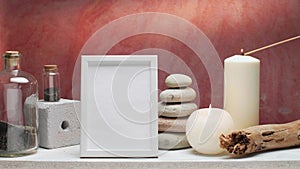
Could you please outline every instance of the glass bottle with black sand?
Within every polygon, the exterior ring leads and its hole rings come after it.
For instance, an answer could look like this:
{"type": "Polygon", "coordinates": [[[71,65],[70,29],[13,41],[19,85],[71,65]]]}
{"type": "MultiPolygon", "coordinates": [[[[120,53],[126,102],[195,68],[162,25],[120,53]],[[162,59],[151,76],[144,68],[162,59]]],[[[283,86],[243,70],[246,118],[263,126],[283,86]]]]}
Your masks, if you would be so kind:
{"type": "Polygon", "coordinates": [[[44,97],[44,101],[51,102],[56,102],[60,100],[60,75],[58,71],[57,65],[44,65],[43,80],[43,87],[44,97]]]}
{"type": "Polygon", "coordinates": [[[8,51],[3,55],[4,63],[4,70],[0,74],[0,156],[5,157],[10,157],[21,156],[34,153],[36,152],[38,146],[37,137],[37,113],[38,91],[38,84],[36,79],[30,74],[20,70],[20,60],[21,54],[17,51],[8,51]]]}

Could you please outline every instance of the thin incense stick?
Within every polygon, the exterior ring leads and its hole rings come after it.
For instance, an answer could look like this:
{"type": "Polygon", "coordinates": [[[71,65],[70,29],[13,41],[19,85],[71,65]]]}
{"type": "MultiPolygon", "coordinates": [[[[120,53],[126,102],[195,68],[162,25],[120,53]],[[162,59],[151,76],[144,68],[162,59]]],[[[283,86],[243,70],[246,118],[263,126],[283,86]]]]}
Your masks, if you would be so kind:
{"type": "Polygon", "coordinates": [[[300,38],[300,36],[296,36],[296,37],[291,38],[281,41],[280,41],[276,43],[271,44],[257,49],[252,50],[252,51],[246,52],[244,53],[242,48],[241,50],[242,55],[248,55],[262,50],[270,48],[274,46],[278,45],[291,41],[295,40],[300,38]]]}

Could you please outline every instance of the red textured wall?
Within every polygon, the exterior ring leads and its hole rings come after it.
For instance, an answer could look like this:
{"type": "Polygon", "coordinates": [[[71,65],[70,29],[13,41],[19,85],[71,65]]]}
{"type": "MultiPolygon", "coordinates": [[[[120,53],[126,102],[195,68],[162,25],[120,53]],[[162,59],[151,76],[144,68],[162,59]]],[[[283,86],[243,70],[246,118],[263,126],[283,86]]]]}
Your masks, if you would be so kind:
{"type": "MultiPolygon", "coordinates": [[[[72,98],[72,77],[76,60],[83,46],[93,33],[114,20],[130,14],[149,12],[158,12],[171,14],[187,20],[205,33],[212,43],[219,55],[222,62],[225,58],[238,53],[242,47],[247,51],[300,34],[300,0],[258,0],[244,1],[240,0],[230,1],[219,0],[215,1],[147,1],[130,0],[112,1],[70,0],[38,0],[2,0],[0,4],[0,54],[8,50],[18,50],[22,52],[23,56],[22,68],[36,77],[40,83],[43,64],[58,64],[62,79],[62,97],[67,98],[72,98]]],[[[261,60],[261,92],[260,119],[261,123],[269,123],[286,122],[300,118],[300,40],[297,40],[253,55],[261,60]]],[[[187,64],[196,78],[200,94],[200,107],[207,107],[210,102],[211,92],[209,77],[205,68],[194,52],[184,44],[176,39],[161,35],[147,34],[141,34],[123,40],[112,47],[108,54],[130,54],[148,48],[159,48],[173,53],[187,64]]],[[[180,67],[174,67],[170,66],[171,72],[159,71],[159,89],[164,89],[163,82],[168,73],[180,72],[180,67]]],[[[120,31],[134,29],[134,25],[120,26],[120,31]]]]}

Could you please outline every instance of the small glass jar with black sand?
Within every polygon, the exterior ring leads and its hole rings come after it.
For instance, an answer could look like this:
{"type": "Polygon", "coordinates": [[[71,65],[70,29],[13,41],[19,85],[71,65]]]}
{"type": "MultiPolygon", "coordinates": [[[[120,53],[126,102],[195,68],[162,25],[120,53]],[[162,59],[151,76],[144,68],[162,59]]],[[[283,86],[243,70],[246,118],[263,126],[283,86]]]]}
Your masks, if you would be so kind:
{"type": "Polygon", "coordinates": [[[44,101],[51,102],[56,102],[60,100],[60,75],[58,71],[57,65],[44,65],[43,80],[43,91],[44,101]]]}

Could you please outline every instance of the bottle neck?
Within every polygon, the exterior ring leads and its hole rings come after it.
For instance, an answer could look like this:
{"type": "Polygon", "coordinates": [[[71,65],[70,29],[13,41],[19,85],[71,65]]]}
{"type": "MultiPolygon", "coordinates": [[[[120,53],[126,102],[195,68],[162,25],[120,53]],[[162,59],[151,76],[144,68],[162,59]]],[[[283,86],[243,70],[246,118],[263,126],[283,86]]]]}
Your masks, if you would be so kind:
{"type": "Polygon", "coordinates": [[[5,58],[4,61],[4,70],[7,71],[20,70],[20,59],[18,58],[5,58]]]}

